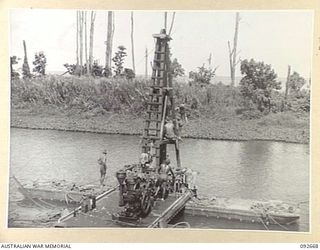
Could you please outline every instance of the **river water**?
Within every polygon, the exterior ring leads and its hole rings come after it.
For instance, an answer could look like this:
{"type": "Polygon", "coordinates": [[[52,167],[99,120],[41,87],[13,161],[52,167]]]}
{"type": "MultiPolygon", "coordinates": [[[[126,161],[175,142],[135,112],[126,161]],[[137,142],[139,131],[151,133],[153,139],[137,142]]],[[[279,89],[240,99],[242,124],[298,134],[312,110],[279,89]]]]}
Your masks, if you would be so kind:
{"type": "MultiPolygon", "coordinates": [[[[211,197],[215,196],[263,200],[281,200],[289,202],[300,202],[301,217],[298,225],[292,225],[286,230],[309,231],[309,167],[309,145],[277,142],[259,141],[246,141],[242,142],[209,140],[184,139],[181,145],[182,166],[191,168],[200,172],[197,180],[198,192],[200,196],[211,197]]],[[[114,175],[115,171],[124,165],[137,162],[140,154],[139,142],[140,138],[136,136],[110,135],[90,133],[19,129],[13,128],[11,132],[11,144],[10,175],[14,175],[25,184],[37,180],[42,181],[56,179],[79,184],[99,183],[99,169],[97,161],[103,149],[108,149],[108,177],[107,181],[111,184],[116,183],[114,175]]],[[[247,224],[238,222],[199,217],[195,218],[190,215],[184,215],[177,220],[188,221],[193,228],[245,229],[264,230],[263,225],[255,224],[247,224]]],[[[23,198],[10,178],[9,201],[9,220],[26,212],[27,208],[19,206],[19,202],[23,198]]],[[[171,162],[175,165],[173,147],[169,147],[171,162]]],[[[274,230],[284,230],[283,228],[270,228],[274,230]]]]}

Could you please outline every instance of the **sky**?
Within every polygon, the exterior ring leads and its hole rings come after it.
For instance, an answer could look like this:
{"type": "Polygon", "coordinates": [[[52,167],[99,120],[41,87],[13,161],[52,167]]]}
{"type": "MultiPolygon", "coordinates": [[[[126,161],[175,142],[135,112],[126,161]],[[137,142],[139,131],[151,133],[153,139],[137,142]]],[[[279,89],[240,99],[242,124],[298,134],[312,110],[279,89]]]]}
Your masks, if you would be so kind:
{"type": "MultiPolygon", "coordinates": [[[[241,59],[254,59],[271,65],[279,77],[286,77],[288,65],[291,65],[292,71],[296,71],[304,77],[309,78],[311,71],[313,27],[313,11],[239,11],[241,19],[239,26],[238,49],[241,59]]],[[[44,51],[47,58],[47,71],[65,71],[63,63],[76,63],[76,10],[12,9],[10,13],[10,56],[15,55],[23,59],[23,39],[27,43],[28,59],[31,67],[35,52],[44,51]]],[[[228,40],[233,41],[235,21],[235,11],[177,11],[172,32],[172,40],[170,44],[172,57],[177,58],[187,73],[195,70],[204,63],[208,63],[208,56],[212,53],[212,67],[218,66],[216,74],[220,76],[230,76],[228,48],[227,44],[228,40]]],[[[136,74],[145,74],[145,48],[149,50],[149,61],[153,59],[154,41],[152,34],[158,33],[164,26],[164,11],[134,11],[134,37],[136,74]]],[[[113,45],[113,55],[118,45],[126,46],[128,55],[125,60],[125,67],[132,68],[130,31],[130,11],[115,11],[115,29],[113,45]]],[[[105,64],[105,43],[107,35],[107,11],[97,11],[95,25],[93,58],[103,65],[105,64]]],[[[168,22],[170,25],[172,12],[168,12],[168,22]]],[[[241,76],[239,65],[236,71],[236,76],[241,76]]],[[[21,65],[23,60],[19,61],[18,69],[21,65]]],[[[148,72],[151,72],[150,62],[148,72]]],[[[88,12],[88,24],[90,16],[88,12]]]]}

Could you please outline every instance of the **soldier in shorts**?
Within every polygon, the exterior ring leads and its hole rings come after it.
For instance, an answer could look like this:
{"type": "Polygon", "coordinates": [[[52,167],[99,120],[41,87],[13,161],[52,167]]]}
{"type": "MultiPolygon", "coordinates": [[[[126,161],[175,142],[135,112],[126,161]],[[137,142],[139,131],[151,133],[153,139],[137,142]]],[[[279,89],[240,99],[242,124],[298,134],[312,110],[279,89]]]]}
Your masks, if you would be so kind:
{"type": "Polygon", "coordinates": [[[100,185],[102,186],[106,185],[104,183],[106,175],[107,165],[107,151],[105,150],[104,149],[103,154],[98,160],[98,163],[100,167],[100,185]]]}

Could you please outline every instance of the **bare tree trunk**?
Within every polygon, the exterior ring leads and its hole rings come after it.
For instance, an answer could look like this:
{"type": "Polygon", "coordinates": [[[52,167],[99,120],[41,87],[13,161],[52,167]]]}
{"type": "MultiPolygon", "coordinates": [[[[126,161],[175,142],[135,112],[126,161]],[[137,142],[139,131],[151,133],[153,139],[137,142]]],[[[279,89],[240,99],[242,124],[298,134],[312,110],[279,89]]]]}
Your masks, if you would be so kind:
{"type": "Polygon", "coordinates": [[[291,67],[292,66],[288,65],[288,70],[286,82],[285,86],[285,90],[284,103],[282,108],[282,112],[286,107],[287,105],[287,99],[289,91],[289,83],[291,71],[291,67]]]}
{"type": "Polygon", "coordinates": [[[79,11],[77,11],[77,15],[76,30],[77,28],[76,33],[76,64],[78,67],[79,63],[79,11]]]}
{"type": "Polygon", "coordinates": [[[236,15],[235,28],[234,40],[233,47],[234,52],[233,55],[233,71],[232,86],[236,85],[235,84],[235,74],[237,59],[237,45],[238,37],[239,21],[239,14],[237,11],[236,15]]]}
{"type": "Polygon", "coordinates": [[[112,49],[113,25],[113,13],[112,11],[108,11],[108,20],[107,33],[106,50],[106,62],[105,67],[108,72],[111,73],[111,63],[112,49]]]}
{"type": "Polygon", "coordinates": [[[211,69],[212,63],[212,53],[210,53],[209,56],[208,61],[209,69],[211,69]]]}
{"type": "Polygon", "coordinates": [[[89,53],[89,63],[90,75],[91,73],[93,61],[93,43],[94,29],[94,25],[96,14],[96,12],[92,11],[91,12],[90,32],[90,36],[89,53]]]}
{"type": "Polygon", "coordinates": [[[131,43],[132,59],[132,66],[134,74],[136,72],[135,69],[135,64],[134,49],[134,24],[133,11],[131,11],[131,43]]]}
{"type": "Polygon", "coordinates": [[[29,64],[28,65],[27,50],[25,40],[23,40],[24,54],[24,60],[22,68],[23,70],[23,77],[25,78],[29,78],[31,76],[29,64]]]}
{"type": "Polygon", "coordinates": [[[80,13],[80,65],[81,69],[80,67],[81,76],[83,73],[83,52],[84,48],[83,43],[83,31],[84,17],[84,13],[82,10],[80,13]]]}
{"type": "Polygon", "coordinates": [[[230,67],[231,81],[231,85],[234,86],[235,86],[235,72],[237,64],[241,61],[239,60],[237,60],[238,53],[237,52],[237,48],[238,34],[240,18],[238,11],[236,14],[235,25],[235,29],[233,45],[232,51],[231,48],[230,43],[228,40],[229,55],[230,67]]]}
{"type": "Polygon", "coordinates": [[[167,30],[167,12],[164,12],[164,29],[167,30]]]}
{"type": "Polygon", "coordinates": [[[112,16],[112,31],[110,45],[110,56],[111,54],[110,59],[110,66],[111,68],[112,58],[112,52],[113,44],[113,40],[115,29],[115,14],[113,11],[112,16]]]}
{"type": "Polygon", "coordinates": [[[145,76],[147,79],[148,75],[148,50],[146,46],[145,55],[145,76]]]}
{"type": "Polygon", "coordinates": [[[86,72],[89,76],[90,74],[90,70],[88,58],[88,53],[87,38],[87,11],[85,11],[84,14],[84,18],[85,34],[85,52],[86,68],[86,72]]]}

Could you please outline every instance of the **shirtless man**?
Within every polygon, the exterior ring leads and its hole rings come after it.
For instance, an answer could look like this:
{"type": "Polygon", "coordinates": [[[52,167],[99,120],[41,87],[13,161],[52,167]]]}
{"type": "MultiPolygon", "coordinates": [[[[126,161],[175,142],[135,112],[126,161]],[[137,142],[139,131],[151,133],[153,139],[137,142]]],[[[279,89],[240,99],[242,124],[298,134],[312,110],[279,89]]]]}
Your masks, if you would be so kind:
{"type": "Polygon", "coordinates": [[[100,167],[100,185],[102,186],[106,185],[104,183],[106,175],[107,165],[107,151],[105,150],[104,149],[103,154],[98,160],[98,163],[100,167]]]}
{"type": "Polygon", "coordinates": [[[172,179],[174,179],[174,173],[170,165],[170,161],[171,160],[167,159],[164,161],[166,162],[161,164],[158,170],[159,177],[156,186],[157,184],[158,188],[156,192],[156,195],[162,188],[162,200],[164,200],[167,192],[168,192],[167,187],[168,189],[167,185],[169,178],[169,174],[170,174],[172,179]]]}

